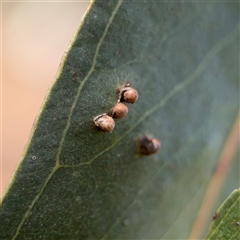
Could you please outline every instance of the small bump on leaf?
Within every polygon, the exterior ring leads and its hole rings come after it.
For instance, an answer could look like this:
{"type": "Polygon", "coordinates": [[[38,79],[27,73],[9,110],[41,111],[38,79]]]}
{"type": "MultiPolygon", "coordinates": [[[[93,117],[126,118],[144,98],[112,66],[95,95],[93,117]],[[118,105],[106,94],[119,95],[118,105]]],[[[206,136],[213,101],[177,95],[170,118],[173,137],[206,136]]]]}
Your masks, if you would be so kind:
{"type": "Polygon", "coordinates": [[[101,130],[105,132],[110,132],[114,129],[115,125],[115,123],[112,117],[111,117],[106,114],[101,114],[103,115],[100,115],[94,118],[94,120],[95,126],[96,126],[101,130]]]}
{"type": "Polygon", "coordinates": [[[125,117],[128,113],[128,108],[125,104],[121,103],[117,103],[113,108],[111,112],[111,114],[113,118],[117,118],[120,119],[125,117]]]}
{"type": "Polygon", "coordinates": [[[134,103],[136,102],[138,98],[138,94],[137,90],[131,87],[130,88],[130,83],[128,83],[123,86],[117,89],[118,93],[118,101],[121,102],[134,103]]]}
{"type": "Polygon", "coordinates": [[[145,136],[140,137],[139,144],[140,150],[140,154],[145,155],[150,155],[155,153],[159,150],[161,146],[161,142],[158,139],[154,138],[150,138],[144,135],[145,136]]]}

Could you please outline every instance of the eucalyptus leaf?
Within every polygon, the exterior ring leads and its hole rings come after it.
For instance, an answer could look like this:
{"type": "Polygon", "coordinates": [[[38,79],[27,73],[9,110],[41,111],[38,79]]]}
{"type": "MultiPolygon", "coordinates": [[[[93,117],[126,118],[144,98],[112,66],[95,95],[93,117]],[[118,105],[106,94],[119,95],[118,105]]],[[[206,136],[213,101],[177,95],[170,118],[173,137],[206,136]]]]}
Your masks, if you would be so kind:
{"type": "Polygon", "coordinates": [[[240,239],[240,207],[239,209],[240,203],[240,189],[235,189],[229,196],[219,208],[215,214],[213,218],[212,223],[210,227],[209,232],[207,239],[207,240],[224,239],[240,239]]]}
{"type": "Polygon", "coordinates": [[[135,1],[93,1],[64,57],[55,80],[33,127],[31,137],[11,183],[2,202],[0,219],[1,225],[0,239],[169,239],[185,239],[189,236],[190,230],[223,146],[237,115],[239,106],[239,2],[209,2],[193,1],[189,2],[135,1]],[[115,129],[110,133],[101,132],[94,125],[93,120],[97,115],[109,112],[117,101],[117,88],[129,82],[139,92],[139,100],[133,104],[128,104],[129,112],[126,117],[115,121],[115,129]],[[161,150],[155,154],[146,156],[139,155],[139,138],[145,135],[161,140],[161,150]],[[186,217],[175,227],[174,223],[186,213],[187,206],[194,206],[186,217]]]}
{"type": "MultiPolygon", "coordinates": [[[[209,232],[209,227],[213,221],[214,216],[216,216],[216,212],[219,207],[226,199],[231,194],[233,190],[239,188],[240,183],[239,180],[239,161],[240,157],[239,153],[239,147],[237,153],[235,153],[235,157],[230,161],[232,161],[231,166],[230,168],[227,168],[227,177],[223,176],[223,178],[225,178],[224,182],[218,194],[219,195],[214,195],[215,199],[215,203],[211,210],[207,211],[209,217],[204,219],[205,227],[204,231],[202,231],[201,238],[205,240],[209,232]]],[[[215,178],[217,173],[217,171],[219,170],[215,169],[215,178]]],[[[224,167],[224,172],[227,166],[221,165],[224,167]]],[[[222,164],[220,163],[219,162],[218,167],[222,164]]],[[[221,176],[224,175],[223,171],[221,175],[221,176]]],[[[215,181],[212,178],[211,182],[215,181]]]]}

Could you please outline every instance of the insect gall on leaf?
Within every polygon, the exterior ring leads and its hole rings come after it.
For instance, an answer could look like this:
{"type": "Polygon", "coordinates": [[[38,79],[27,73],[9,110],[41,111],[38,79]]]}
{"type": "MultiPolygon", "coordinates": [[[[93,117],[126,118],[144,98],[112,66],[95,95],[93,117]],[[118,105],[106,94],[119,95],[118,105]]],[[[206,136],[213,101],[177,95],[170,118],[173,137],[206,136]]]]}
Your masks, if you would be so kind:
{"type": "Polygon", "coordinates": [[[94,118],[94,122],[95,126],[101,130],[101,131],[106,132],[110,132],[114,129],[115,125],[115,123],[113,119],[113,118],[106,114],[101,114],[103,115],[100,115],[94,118]]]}
{"type": "Polygon", "coordinates": [[[139,150],[141,155],[150,155],[155,153],[159,150],[161,146],[161,142],[156,138],[151,138],[145,135],[141,137],[140,136],[139,143],[139,150]]]}

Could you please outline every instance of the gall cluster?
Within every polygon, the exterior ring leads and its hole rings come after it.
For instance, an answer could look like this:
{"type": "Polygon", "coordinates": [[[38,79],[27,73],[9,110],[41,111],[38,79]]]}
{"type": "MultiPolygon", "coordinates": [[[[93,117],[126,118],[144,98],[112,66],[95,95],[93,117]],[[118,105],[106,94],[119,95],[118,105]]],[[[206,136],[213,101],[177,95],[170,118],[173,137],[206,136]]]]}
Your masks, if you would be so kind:
{"type": "Polygon", "coordinates": [[[114,129],[115,125],[114,118],[116,119],[120,119],[125,117],[128,113],[128,107],[123,103],[130,103],[132,104],[136,102],[138,98],[138,91],[131,87],[129,83],[117,89],[117,95],[118,99],[116,104],[114,106],[109,113],[105,113],[95,117],[94,119],[94,123],[96,127],[98,127],[101,131],[106,132],[110,132],[114,129]]]}
{"type": "MultiPolygon", "coordinates": [[[[117,89],[117,98],[118,98],[117,102],[113,107],[109,113],[104,113],[95,117],[93,121],[94,121],[95,126],[100,130],[104,132],[112,132],[115,126],[115,122],[114,119],[121,119],[125,117],[128,113],[128,107],[123,103],[130,103],[132,104],[136,102],[138,98],[138,91],[131,87],[129,83],[117,89]]],[[[150,155],[155,153],[159,150],[161,146],[161,142],[158,139],[149,137],[144,135],[139,138],[139,151],[141,155],[150,155]]]]}

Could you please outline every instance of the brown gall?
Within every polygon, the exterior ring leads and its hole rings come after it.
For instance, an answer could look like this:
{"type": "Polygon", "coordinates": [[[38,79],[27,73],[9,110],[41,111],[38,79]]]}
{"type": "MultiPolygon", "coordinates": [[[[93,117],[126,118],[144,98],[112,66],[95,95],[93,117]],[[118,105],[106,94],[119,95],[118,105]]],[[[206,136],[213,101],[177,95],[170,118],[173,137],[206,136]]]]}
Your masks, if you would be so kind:
{"type": "Polygon", "coordinates": [[[134,103],[136,102],[138,98],[138,94],[137,90],[134,89],[130,87],[125,91],[123,92],[122,97],[122,101],[133,104],[134,103]]]}
{"type": "Polygon", "coordinates": [[[112,117],[108,116],[107,114],[102,114],[104,115],[100,115],[94,118],[94,123],[96,127],[97,127],[104,132],[110,132],[114,129],[115,125],[115,123],[112,117]]]}
{"type": "Polygon", "coordinates": [[[155,138],[150,138],[146,136],[142,136],[141,138],[140,136],[139,142],[140,154],[145,155],[150,155],[155,153],[159,150],[161,146],[161,142],[157,139],[155,138]]]}
{"type": "Polygon", "coordinates": [[[119,102],[135,103],[136,102],[138,98],[138,94],[137,90],[131,87],[130,88],[130,83],[128,83],[123,86],[117,89],[118,95],[118,102],[119,102]]]}
{"type": "Polygon", "coordinates": [[[116,103],[111,112],[112,117],[115,118],[120,119],[125,117],[128,113],[128,107],[122,103],[116,103]]]}

